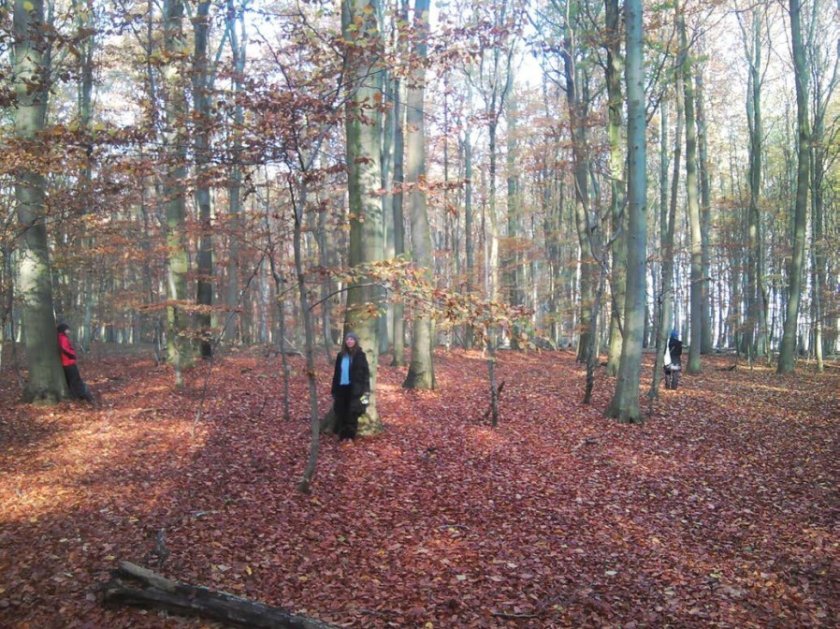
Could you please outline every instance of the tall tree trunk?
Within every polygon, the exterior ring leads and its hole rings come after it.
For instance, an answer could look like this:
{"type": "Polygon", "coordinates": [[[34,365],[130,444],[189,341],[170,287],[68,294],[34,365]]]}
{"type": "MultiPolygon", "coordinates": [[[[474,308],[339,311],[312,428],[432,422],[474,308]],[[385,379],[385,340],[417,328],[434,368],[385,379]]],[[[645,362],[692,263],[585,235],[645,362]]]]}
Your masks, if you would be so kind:
{"type": "MultiPolygon", "coordinates": [[[[404,171],[404,125],[406,110],[403,101],[404,87],[401,80],[395,76],[394,81],[394,109],[393,183],[395,191],[392,202],[394,241],[394,253],[398,258],[406,253],[405,240],[404,195],[403,186],[405,182],[404,171]]],[[[392,366],[403,367],[405,363],[405,307],[401,299],[393,307],[393,353],[392,366]]],[[[407,24],[408,16],[408,0],[400,0],[400,17],[403,22],[407,24]]],[[[399,45],[407,49],[407,43],[400,39],[399,45]]]]}
{"type": "MultiPolygon", "coordinates": [[[[415,0],[415,52],[412,56],[416,64],[408,90],[406,125],[408,130],[407,147],[407,181],[410,186],[410,213],[413,259],[429,287],[433,286],[434,255],[426,201],[426,148],[424,111],[425,71],[429,17],[429,0],[415,0]]],[[[435,385],[432,345],[434,341],[431,314],[425,307],[420,313],[415,314],[412,332],[412,350],[410,366],[403,387],[416,389],[433,389],[435,385]]]]}
{"type": "Polygon", "coordinates": [[[747,229],[747,283],[746,290],[747,312],[747,321],[744,327],[744,347],[751,365],[759,351],[761,333],[755,334],[764,319],[762,293],[762,284],[760,274],[763,246],[760,227],[761,215],[759,210],[762,180],[763,144],[762,103],[761,99],[762,85],[761,67],[762,63],[762,47],[761,28],[764,18],[765,9],[758,7],[752,11],[751,37],[744,36],[749,68],[747,103],[747,115],[750,145],[749,164],[749,199],[747,229]]]}
{"type": "MultiPolygon", "coordinates": [[[[526,268],[523,263],[522,245],[525,241],[523,234],[523,203],[520,178],[519,151],[517,133],[517,121],[518,115],[516,99],[510,96],[506,109],[507,131],[507,150],[506,159],[508,220],[507,225],[507,244],[504,264],[509,304],[513,306],[522,306],[526,304],[525,292],[529,283],[524,272],[526,268]]],[[[522,349],[524,332],[519,322],[515,322],[512,329],[511,348],[522,349]]],[[[509,81],[513,78],[509,73],[509,81]]]]}
{"type": "Polygon", "coordinates": [[[607,62],[606,67],[606,82],[608,98],[608,119],[607,132],[610,149],[610,185],[611,189],[610,212],[613,234],[617,234],[612,246],[612,266],[610,278],[611,297],[609,344],[607,373],[612,376],[617,376],[622,345],[621,320],[624,309],[627,259],[624,211],[625,196],[624,157],[621,148],[621,136],[623,96],[621,90],[622,61],[620,51],[620,12],[618,0],[605,0],[607,62]]]}
{"type": "Polygon", "coordinates": [[[162,66],[165,110],[164,139],[167,159],[163,181],[163,191],[166,209],[166,238],[168,263],[167,282],[167,349],[168,359],[175,369],[176,386],[183,386],[182,370],[192,364],[193,358],[189,336],[189,315],[185,307],[187,303],[187,276],[189,269],[189,259],[186,235],[186,201],[185,196],[187,135],[186,130],[187,106],[183,79],[186,75],[181,59],[186,45],[182,25],[184,8],[181,0],[167,0],[164,4],[164,58],[166,63],[162,66]]]}
{"type": "Polygon", "coordinates": [[[805,260],[805,249],[808,191],[810,180],[810,124],[808,99],[809,85],[806,51],[803,41],[800,0],[789,0],[797,110],[798,149],[795,205],[793,219],[793,247],[788,276],[788,290],[782,339],[777,370],[780,375],[794,371],[798,321],[805,260]]]}
{"type": "Polygon", "coordinates": [[[234,104],[231,145],[231,162],[228,185],[228,213],[229,217],[228,256],[225,291],[225,307],[226,311],[224,335],[230,342],[242,340],[241,329],[237,322],[242,320],[240,314],[240,276],[239,245],[243,235],[241,215],[241,194],[242,176],[241,159],[242,149],[241,130],[244,123],[244,110],[238,97],[243,91],[247,43],[243,11],[237,12],[234,0],[228,0],[226,17],[232,55],[234,104]]]}
{"type": "Polygon", "coordinates": [[[642,418],[639,406],[639,385],[644,322],[644,312],[646,280],[646,243],[647,233],[646,198],[647,194],[646,175],[646,105],[644,87],[643,52],[643,12],[641,0],[625,0],[626,44],[626,63],[625,76],[628,104],[628,195],[627,284],[624,317],[625,322],[621,358],[614,396],[607,410],[607,415],[629,423],[640,422],[642,418]]]}
{"type": "MultiPolygon", "coordinates": [[[[60,362],[54,313],[46,222],[46,181],[44,175],[37,171],[20,168],[15,183],[15,196],[18,220],[21,226],[19,280],[19,293],[25,325],[24,329],[29,378],[24,394],[26,401],[53,404],[70,394],[60,362]]],[[[16,101],[14,116],[14,134],[34,156],[22,163],[34,162],[38,151],[36,135],[44,129],[51,71],[49,57],[46,53],[44,10],[43,0],[15,0],[13,12],[14,46],[14,86],[16,101]]]]}
{"type": "MultiPolygon", "coordinates": [[[[374,65],[377,52],[370,50],[371,42],[380,42],[378,23],[378,0],[342,0],[342,31],[348,45],[345,61],[351,92],[346,103],[345,129],[350,225],[349,265],[353,267],[364,266],[382,259],[384,248],[384,224],[381,202],[377,195],[381,182],[380,150],[381,118],[378,102],[381,97],[379,75],[374,65]]],[[[349,287],[344,330],[356,332],[367,355],[370,369],[371,389],[370,403],[364,416],[360,417],[359,434],[371,434],[381,431],[382,427],[376,405],[376,377],[378,362],[377,316],[370,314],[380,300],[380,290],[364,277],[349,287]]]]}
{"type": "MultiPolygon", "coordinates": [[[[384,111],[380,158],[381,164],[381,185],[384,192],[382,196],[384,231],[384,250],[383,255],[386,260],[395,259],[394,236],[393,187],[393,164],[394,132],[396,117],[394,107],[389,107],[384,111]]],[[[385,354],[393,345],[393,305],[389,299],[384,311],[380,315],[378,324],[379,348],[379,354],[385,354]]],[[[386,71],[384,75],[384,98],[386,103],[390,104],[394,103],[394,88],[395,82],[390,72],[386,71]]]]}
{"type": "Polygon", "coordinates": [[[576,65],[577,45],[577,14],[580,9],[577,3],[569,2],[566,7],[563,61],[567,104],[569,110],[575,189],[575,215],[579,244],[580,285],[579,304],[579,327],[580,331],[577,358],[578,362],[589,363],[589,347],[598,347],[592,341],[592,336],[597,334],[596,321],[590,319],[597,281],[596,264],[591,252],[588,232],[590,207],[589,188],[590,159],[586,131],[589,104],[584,95],[587,88],[588,75],[576,65]]]}
{"type": "Polygon", "coordinates": [[[211,115],[209,104],[210,81],[207,50],[210,21],[209,16],[210,0],[200,0],[197,7],[196,16],[192,21],[194,29],[194,48],[192,81],[193,88],[195,132],[196,201],[199,211],[200,232],[197,262],[198,269],[197,290],[197,304],[201,307],[196,316],[201,356],[206,359],[212,357],[211,328],[211,311],[213,303],[213,260],[210,192],[208,166],[211,159],[210,135],[211,115]]]}
{"type": "MultiPolygon", "coordinates": [[[[470,296],[475,289],[475,255],[473,237],[473,219],[472,194],[473,189],[472,142],[470,131],[466,129],[462,140],[464,159],[464,176],[465,180],[464,203],[464,232],[466,267],[465,272],[465,294],[470,296]]],[[[474,344],[474,331],[472,325],[466,325],[464,343],[466,349],[471,349],[474,344]]]]}
{"type": "Polygon", "coordinates": [[[686,201],[690,235],[690,340],[687,373],[692,374],[701,373],[702,320],[703,300],[702,253],[702,236],[697,169],[697,137],[695,111],[695,99],[688,41],[686,30],[685,17],[681,12],[679,19],[679,25],[682,59],[682,78],[684,97],[686,136],[686,201]]]}
{"type": "Polygon", "coordinates": [[[670,189],[670,203],[668,199],[667,128],[668,123],[666,101],[663,101],[661,110],[663,131],[660,140],[660,154],[661,158],[660,169],[660,249],[662,253],[661,280],[661,291],[657,301],[659,316],[655,342],[656,356],[651,386],[648,396],[651,401],[658,396],[658,388],[664,364],[664,348],[668,341],[668,333],[673,315],[674,241],[682,145],[683,112],[682,101],[678,89],[674,96],[677,107],[677,116],[673,147],[673,174],[670,189]]]}
{"type": "MultiPolygon", "coordinates": [[[[834,352],[834,346],[828,342],[832,337],[828,323],[830,312],[838,310],[831,305],[832,292],[827,286],[827,258],[829,247],[825,233],[827,223],[826,206],[826,176],[832,161],[830,144],[827,140],[825,118],[831,103],[835,102],[833,96],[840,83],[840,57],[832,52],[832,41],[823,42],[817,35],[811,43],[812,52],[809,56],[811,75],[815,77],[812,101],[814,105],[812,135],[811,139],[812,157],[811,175],[812,205],[812,290],[814,353],[818,371],[824,371],[824,352],[834,352]]],[[[814,2],[813,9],[815,27],[821,14],[822,3],[814,2]]],[[[826,16],[830,20],[832,16],[830,10],[826,16]]]]}
{"type": "MultiPolygon", "coordinates": [[[[304,181],[300,195],[300,199],[292,204],[294,215],[294,229],[293,240],[295,273],[298,287],[298,295],[305,336],[304,344],[307,369],[307,378],[309,397],[310,423],[310,448],[307,464],[297,489],[304,493],[309,493],[312,480],[316,470],[320,441],[320,418],[318,406],[317,383],[317,374],[315,358],[315,336],[312,313],[310,307],[303,260],[302,247],[302,236],[303,214],[306,210],[307,198],[307,187],[304,181]]],[[[284,339],[280,339],[282,352],[284,339]]]]}
{"type": "MultiPolygon", "coordinates": [[[[86,34],[76,47],[78,54],[80,75],[77,90],[79,127],[86,132],[90,132],[92,117],[93,69],[93,57],[96,41],[95,12],[92,0],[73,0],[72,3],[77,31],[86,34]]],[[[77,296],[84,305],[84,314],[78,343],[85,351],[89,350],[92,337],[92,316],[95,305],[94,288],[95,264],[87,262],[81,270],[81,290],[77,296]]],[[[90,212],[94,205],[94,197],[92,181],[92,165],[93,143],[86,142],[86,160],[80,170],[78,188],[81,201],[81,212],[90,212]]],[[[82,229],[81,247],[86,250],[91,248],[92,240],[87,227],[83,224],[82,229]]]]}
{"type": "MultiPolygon", "coordinates": [[[[711,212],[710,179],[707,139],[708,135],[705,108],[705,86],[702,63],[697,63],[695,70],[696,121],[697,126],[701,230],[701,300],[702,304],[701,321],[701,354],[711,354],[713,350],[712,315],[710,287],[711,265],[711,212]]],[[[699,52],[702,57],[703,52],[702,47],[699,52]]]]}

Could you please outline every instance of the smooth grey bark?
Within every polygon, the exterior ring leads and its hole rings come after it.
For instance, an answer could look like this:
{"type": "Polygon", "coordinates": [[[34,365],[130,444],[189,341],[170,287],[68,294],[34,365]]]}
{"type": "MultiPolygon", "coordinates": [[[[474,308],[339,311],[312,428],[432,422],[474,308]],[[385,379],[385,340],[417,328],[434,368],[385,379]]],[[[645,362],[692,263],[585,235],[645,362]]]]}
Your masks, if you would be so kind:
{"type": "MultiPolygon", "coordinates": [[[[364,267],[382,259],[384,248],[384,224],[381,202],[377,195],[381,182],[380,148],[381,126],[381,113],[377,104],[381,87],[380,75],[375,62],[375,51],[370,51],[370,42],[381,42],[379,34],[377,0],[342,0],[342,32],[347,43],[346,74],[351,90],[345,106],[346,165],[348,172],[348,190],[350,217],[349,266],[364,267]]],[[[344,331],[355,331],[367,356],[370,369],[371,389],[370,403],[359,423],[359,434],[375,434],[383,429],[376,405],[376,377],[378,362],[377,322],[375,313],[380,296],[378,288],[366,280],[364,276],[348,288],[344,331]]]]}
{"type": "MultiPolygon", "coordinates": [[[[426,199],[426,145],[424,112],[425,78],[425,66],[429,28],[429,0],[416,0],[414,12],[414,53],[412,57],[416,65],[413,69],[407,93],[407,104],[406,124],[407,129],[406,178],[409,185],[410,215],[413,261],[430,288],[434,285],[434,255],[426,199]]],[[[434,341],[431,313],[425,308],[414,315],[411,359],[408,372],[402,387],[417,389],[435,389],[435,382],[432,346],[434,341]]]]}
{"type": "Polygon", "coordinates": [[[241,162],[242,146],[241,131],[244,121],[244,110],[239,98],[243,91],[247,44],[244,17],[244,11],[237,11],[234,0],[227,0],[226,26],[229,39],[233,72],[232,78],[234,103],[230,151],[231,161],[227,190],[228,194],[228,212],[229,218],[228,257],[224,295],[226,314],[223,334],[229,341],[242,340],[241,329],[238,324],[240,300],[240,272],[239,249],[240,239],[244,236],[242,232],[241,204],[242,171],[241,162]]]}
{"type": "MultiPolygon", "coordinates": [[[[403,256],[406,252],[405,241],[405,227],[403,186],[405,182],[404,171],[404,138],[403,123],[406,109],[402,106],[402,85],[400,80],[395,79],[394,100],[395,117],[393,182],[395,187],[392,203],[394,238],[394,252],[397,257],[403,256]]],[[[399,301],[394,305],[393,314],[393,354],[392,365],[400,367],[405,366],[405,308],[403,302],[399,301]]]]}
{"type": "Polygon", "coordinates": [[[167,0],[164,4],[164,44],[163,53],[165,61],[161,69],[163,74],[164,122],[163,138],[167,156],[163,181],[163,192],[166,211],[167,277],[167,356],[175,371],[175,386],[183,386],[182,370],[193,363],[193,355],[189,337],[189,315],[185,307],[187,303],[187,275],[189,271],[189,258],[186,237],[186,207],[185,190],[187,150],[188,137],[186,131],[187,102],[184,86],[184,65],[180,58],[185,49],[185,39],[182,25],[184,9],[182,0],[167,0]]]}
{"type": "MultiPolygon", "coordinates": [[[[696,120],[697,126],[701,235],[701,348],[701,354],[711,354],[713,350],[712,320],[710,282],[711,268],[711,201],[707,138],[708,134],[705,106],[705,85],[702,62],[698,62],[695,66],[695,74],[696,120]]],[[[702,46],[697,53],[702,57],[704,53],[702,46]]]]}
{"type": "Polygon", "coordinates": [[[201,357],[207,359],[212,356],[211,330],[211,311],[213,304],[213,247],[211,217],[211,198],[208,169],[211,158],[210,132],[211,116],[209,105],[209,92],[212,86],[209,73],[208,52],[208,38],[210,26],[210,0],[200,0],[197,6],[196,15],[192,20],[194,32],[194,46],[192,79],[195,134],[194,155],[196,178],[195,198],[199,211],[200,232],[197,259],[196,301],[200,308],[196,315],[197,330],[201,357]]]}
{"type": "Polygon", "coordinates": [[[643,421],[639,406],[639,384],[644,323],[646,246],[647,231],[646,104],[644,86],[643,33],[643,10],[641,0],[625,0],[624,11],[626,27],[626,55],[625,78],[628,107],[627,153],[628,157],[628,195],[627,276],[622,352],[615,392],[606,414],[628,424],[643,421]]]}
{"type": "Polygon", "coordinates": [[[809,77],[806,52],[801,25],[801,5],[799,0],[789,0],[789,9],[795,84],[796,88],[798,145],[797,152],[796,191],[793,217],[793,242],[792,255],[788,269],[788,287],[782,338],[777,369],[780,375],[794,371],[797,330],[805,261],[805,249],[808,196],[810,181],[810,160],[811,142],[809,104],[809,77]]]}
{"type": "Polygon", "coordinates": [[[825,11],[823,2],[813,3],[813,32],[808,59],[813,82],[812,97],[813,106],[811,186],[812,230],[811,235],[812,269],[813,347],[813,352],[818,371],[824,371],[824,353],[834,351],[833,343],[827,342],[832,334],[824,334],[832,310],[832,292],[827,283],[827,263],[830,245],[826,237],[826,226],[831,223],[826,219],[833,215],[831,204],[826,208],[826,197],[830,197],[830,164],[837,158],[836,139],[839,131],[838,120],[834,118],[830,127],[826,129],[826,117],[840,78],[840,57],[830,37],[823,35],[823,29],[831,29],[832,17],[831,10],[825,11]]]}
{"type": "Polygon", "coordinates": [[[670,189],[670,202],[668,202],[667,113],[667,101],[663,101],[661,108],[661,125],[662,131],[660,139],[660,249],[662,253],[661,278],[661,289],[657,301],[659,316],[657,324],[655,345],[656,353],[651,384],[648,396],[651,403],[658,395],[658,387],[663,373],[664,357],[664,348],[668,340],[668,334],[673,313],[674,241],[682,146],[683,110],[680,92],[677,88],[674,96],[676,103],[676,121],[673,147],[673,174],[670,189]]]}
{"type": "Polygon", "coordinates": [[[743,347],[751,365],[756,356],[766,354],[766,334],[762,332],[766,326],[762,273],[763,244],[761,240],[761,214],[759,209],[761,196],[763,160],[763,139],[762,96],[763,79],[762,64],[762,43],[761,31],[766,9],[762,6],[756,6],[751,13],[751,30],[748,36],[742,24],[742,32],[746,59],[749,66],[747,98],[746,105],[750,147],[749,158],[749,200],[747,222],[747,245],[746,294],[747,316],[743,333],[743,347]]]}
{"type": "MultiPolygon", "coordinates": [[[[386,260],[395,259],[394,236],[393,187],[393,157],[395,121],[395,110],[393,106],[387,106],[394,102],[394,81],[391,72],[384,71],[384,100],[387,105],[383,117],[383,124],[380,156],[381,166],[381,184],[383,191],[382,199],[384,228],[384,250],[383,255],[386,260]]],[[[380,314],[378,325],[379,347],[379,354],[386,353],[393,345],[393,305],[389,299],[385,311],[380,314]]]]}
{"type": "MultiPolygon", "coordinates": [[[[304,493],[309,493],[317,464],[320,442],[320,421],[317,390],[317,372],[315,358],[315,334],[306,281],[302,250],[302,237],[303,214],[306,207],[308,192],[306,184],[303,182],[298,201],[294,199],[294,190],[292,190],[293,201],[294,225],[293,244],[295,273],[298,290],[298,295],[305,336],[304,344],[307,369],[307,381],[309,396],[310,426],[310,447],[306,467],[297,488],[304,493]]],[[[281,337],[281,350],[283,341],[281,337]]]]}
{"type": "MultiPolygon", "coordinates": [[[[507,125],[507,151],[506,155],[507,195],[507,243],[505,259],[503,263],[505,271],[508,299],[511,306],[526,306],[526,291],[530,283],[528,279],[522,251],[526,242],[523,231],[523,219],[524,215],[522,183],[519,172],[520,166],[520,156],[517,126],[519,114],[516,100],[512,95],[508,100],[505,114],[507,125]]],[[[525,332],[518,321],[512,325],[511,344],[512,349],[522,349],[526,344],[525,332]]]]}
{"type": "MultiPolygon", "coordinates": [[[[79,127],[86,132],[90,132],[93,113],[92,101],[93,89],[94,52],[96,48],[96,28],[95,9],[93,3],[83,3],[78,0],[71,0],[75,24],[80,40],[76,45],[80,76],[77,85],[77,92],[79,127]]],[[[87,263],[81,271],[81,289],[76,296],[84,305],[83,320],[78,340],[81,348],[88,352],[93,337],[92,322],[94,309],[97,301],[94,289],[95,277],[95,267],[87,263]]],[[[86,213],[94,206],[92,167],[93,145],[88,141],[85,147],[86,159],[79,172],[78,192],[80,199],[80,211],[86,213]]],[[[88,249],[92,240],[89,234],[85,233],[81,238],[82,248],[88,249]]],[[[82,229],[87,233],[87,228],[83,225],[82,229]]]]}
{"type": "MultiPolygon", "coordinates": [[[[399,77],[395,76],[393,80],[394,113],[393,122],[394,126],[393,167],[393,184],[395,189],[392,202],[394,251],[395,256],[400,257],[406,254],[405,237],[404,197],[403,188],[405,182],[404,169],[405,164],[404,159],[405,142],[404,125],[406,112],[403,99],[404,85],[399,77]]],[[[393,349],[392,366],[403,367],[405,363],[405,308],[402,300],[398,300],[393,309],[393,349]]],[[[400,18],[405,24],[408,20],[408,0],[400,0],[400,18]]],[[[398,43],[402,50],[407,50],[408,43],[400,39],[398,43]]]]}
{"type": "Polygon", "coordinates": [[[703,304],[702,249],[702,232],[700,210],[697,165],[697,129],[695,113],[695,95],[690,51],[688,41],[684,14],[680,13],[678,21],[682,59],[682,79],[684,98],[686,141],[686,203],[690,237],[689,243],[690,261],[690,335],[687,371],[688,375],[701,373],[702,317],[703,304]]]}
{"type": "MultiPolygon", "coordinates": [[[[25,401],[51,405],[70,395],[60,361],[53,305],[49,251],[46,223],[46,180],[42,173],[24,168],[18,169],[15,181],[15,197],[17,218],[20,224],[18,293],[24,320],[24,331],[29,377],[24,393],[25,401]]],[[[45,39],[46,30],[43,0],[15,0],[13,11],[13,27],[15,39],[13,43],[14,135],[33,154],[38,152],[37,135],[45,126],[51,69],[45,39]]]]}
{"type": "Polygon", "coordinates": [[[612,260],[610,279],[611,296],[609,342],[607,369],[608,375],[614,376],[618,374],[622,344],[622,326],[621,322],[625,301],[626,277],[626,241],[624,213],[625,195],[624,157],[621,147],[621,136],[623,97],[621,89],[622,63],[620,47],[621,27],[620,10],[618,0],[605,0],[605,6],[607,62],[605,68],[608,105],[607,133],[610,150],[610,213],[612,228],[612,233],[616,235],[611,248],[612,260]]]}
{"type": "MultiPolygon", "coordinates": [[[[464,176],[465,180],[464,191],[464,235],[466,264],[465,273],[465,295],[471,295],[475,288],[475,249],[473,239],[473,229],[474,215],[472,201],[473,183],[472,138],[469,129],[465,129],[463,137],[461,141],[464,159],[464,176]]],[[[468,350],[473,347],[475,334],[472,326],[468,324],[465,329],[464,345],[468,350]]]]}
{"type": "Polygon", "coordinates": [[[590,222],[590,159],[586,126],[589,113],[588,83],[589,79],[588,73],[577,64],[578,50],[578,24],[581,7],[578,1],[568,1],[564,7],[563,34],[564,49],[561,53],[563,63],[564,85],[569,116],[573,161],[573,175],[575,187],[575,216],[579,245],[580,286],[579,293],[579,338],[577,356],[577,361],[589,364],[591,347],[598,347],[595,339],[597,322],[591,317],[597,283],[596,262],[591,251],[589,234],[590,222]]]}

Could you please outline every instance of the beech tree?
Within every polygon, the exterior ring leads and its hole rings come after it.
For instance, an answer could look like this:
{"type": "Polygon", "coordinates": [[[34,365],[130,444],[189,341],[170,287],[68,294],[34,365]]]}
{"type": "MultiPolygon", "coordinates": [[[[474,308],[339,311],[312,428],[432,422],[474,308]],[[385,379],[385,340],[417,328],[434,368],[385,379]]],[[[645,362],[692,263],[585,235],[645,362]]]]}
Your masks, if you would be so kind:
{"type": "MultiPolygon", "coordinates": [[[[407,182],[410,186],[410,218],[412,245],[412,258],[426,280],[431,284],[434,265],[432,241],[427,208],[426,147],[424,111],[425,81],[429,11],[429,0],[416,0],[414,11],[415,34],[414,39],[413,70],[408,88],[406,124],[408,129],[407,148],[407,182]]],[[[424,310],[415,315],[412,333],[412,349],[410,366],[403,386],[416,389],[435,389],[435,381],[433,365],[433,326],[430,312],[424,310]]]]}
{"type": "MultiPolygon", "coordinates": [[[[342,0],[342,31],[346,47],[346,73],[351,91],[346,102],[345,132],[350,222],[349,266],[363,268],[382,259],[384,248],[384,225],[382,204],[378,194],[381,183],[380,156],[381,118],[381,74],[377,64],[377,51],[381,44],[378,21],[379,9],[378,0],[342,0]]],[[[359,434],[372,434],[382,429],[376,406],[375,384],[378,361],[377,306],[379,302],[379,289],[374,282],[366,281],[363,276],[348,288],[345,323],[345,331],[355,331],[367,355],[370,368],[372,396],[366,414],[360,419],[359,434]]]]}
{"type": "Polygon", "coordinates": [[[686,143],[685,159],[686,165],[686,204],[689,224],[690,242],[690,333],[687,373],[692,374],[701,373],[703,291],[702,260],[702,234],[697,165],[697,126],[695,114],[695,96],[690,48],[684,11],[678,14],[678,22],[682,59],[681,77],[684,96],[686,143]]]}
{"type": "Polygon", "coordinates": [[[13,51],[14,59],[13,72],[15,107],[14,112],[14,132],[20,148],[18,158],[20,165],[15,183],[15,198],[20,229],[20,254],[18,292],[22,305],[29,374],[25,395],[26,400],[44,403],[55,403],[69,394],[60,361],[53,308],[53,299],[47,227],[46,182],[43,170],[45,164],[38,159],[41,139],[39,135],[44,129],[51,78],[47,36],[48,30],[44,18],[43,0],[16,0],[14,4],[13,25],[15,37],[13,51]]]}
{"type": "Polygon", "coordinates": [[[787,305],[785,311],[784,325],[777,370],[781,374],[790,372],[794,370],[799,311],[804,277],[807,209],[810,178],[810,150],[809,77],[805,44],[802,31],[801,14],[801,4],[799,0],[789,0],[789,10],[797,112],[797,159],[795,203],[793,208],[792,235],[793,246],[788,275],[787,305]]]}
{"type": "Polygon", "coordinates": [[[166,209],[166,235],[168,268],[167,279],[167,356],[175,371],[176,384],[181,385],[183,381],[182,371],[193,363],[193,354],[189,332],[189,310],[187,304],[189,254],[186,238],[186,204],[184,184],[187,173],[187,154],[188,136],[186,127],[187,105],[184,81],[186,74],[184,61],[187,57],[186,42],[183,30],[184,7],[181,0],[166,0],[164,7],[163,85],[163,95],[165,106],[164,131],[163,137],[167,150],[162,192],[166,209]]]}
{"type": "Polygon", "coordinates": [[[627,266],[624,319],[624,329],[621,358],[614,396],[607,410],[607,415],[629,423],[640,422],[642,417],[639,407],[639,382],[644,325],[644,304],[645,300],[647,217],[646,110],[646,102],[644,86],[643,25],[643,10],[641,0],[625,0],[624,11],[626,30],[625,59],[625,82],[628,101],[627,115],[628,123],[627,142],[628,164],[628,186],[627,190],[628,208],[627,266]]]}

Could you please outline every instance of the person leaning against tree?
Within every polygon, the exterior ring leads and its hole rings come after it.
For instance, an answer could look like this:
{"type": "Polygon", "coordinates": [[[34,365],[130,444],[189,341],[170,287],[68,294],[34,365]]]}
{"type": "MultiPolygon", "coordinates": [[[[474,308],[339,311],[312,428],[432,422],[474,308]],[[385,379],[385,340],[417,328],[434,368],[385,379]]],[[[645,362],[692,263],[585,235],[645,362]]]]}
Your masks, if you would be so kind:
{"type": "Polygon", "coordinates": [[[82,379],[76,363],[76,353],[67,334],[69,327],[65,322],[57,326],[58,340],[60,351],[62,365],[70,392],[76,399],[83,399],[89,402],[93,402],[93,397],[89,389],[82,379]]]}
{"type": "Polygon", "coordinates": [[[336,417],[336,431],[340,441],[347,439],[354,440],[358,429],[358,419],[365,411],[370,390],[370,373],[367,358],[359,343],[358,335],[349,331],[345,336],[341,351],[337,355],[332,383],[331,392],[334,402],[334,410],[336,417]]]}

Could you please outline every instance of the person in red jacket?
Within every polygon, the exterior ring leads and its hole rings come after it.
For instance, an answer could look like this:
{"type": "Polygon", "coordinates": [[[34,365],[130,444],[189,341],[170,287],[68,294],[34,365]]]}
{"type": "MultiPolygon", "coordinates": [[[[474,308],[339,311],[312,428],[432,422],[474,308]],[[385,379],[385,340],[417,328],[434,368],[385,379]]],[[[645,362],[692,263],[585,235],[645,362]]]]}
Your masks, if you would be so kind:
{"type": "Polygon", "coordinates": [[[81,378],[76,362],[76,354],[71,342],[67,334],[69,327],[66,323],[62,323],[57,327],[59,348],[60,348],[61,360],[68,385],[72,395],[79,399],[83,399],[89,402],[93,402],[93,397],[87,386],[81,378]]]}

